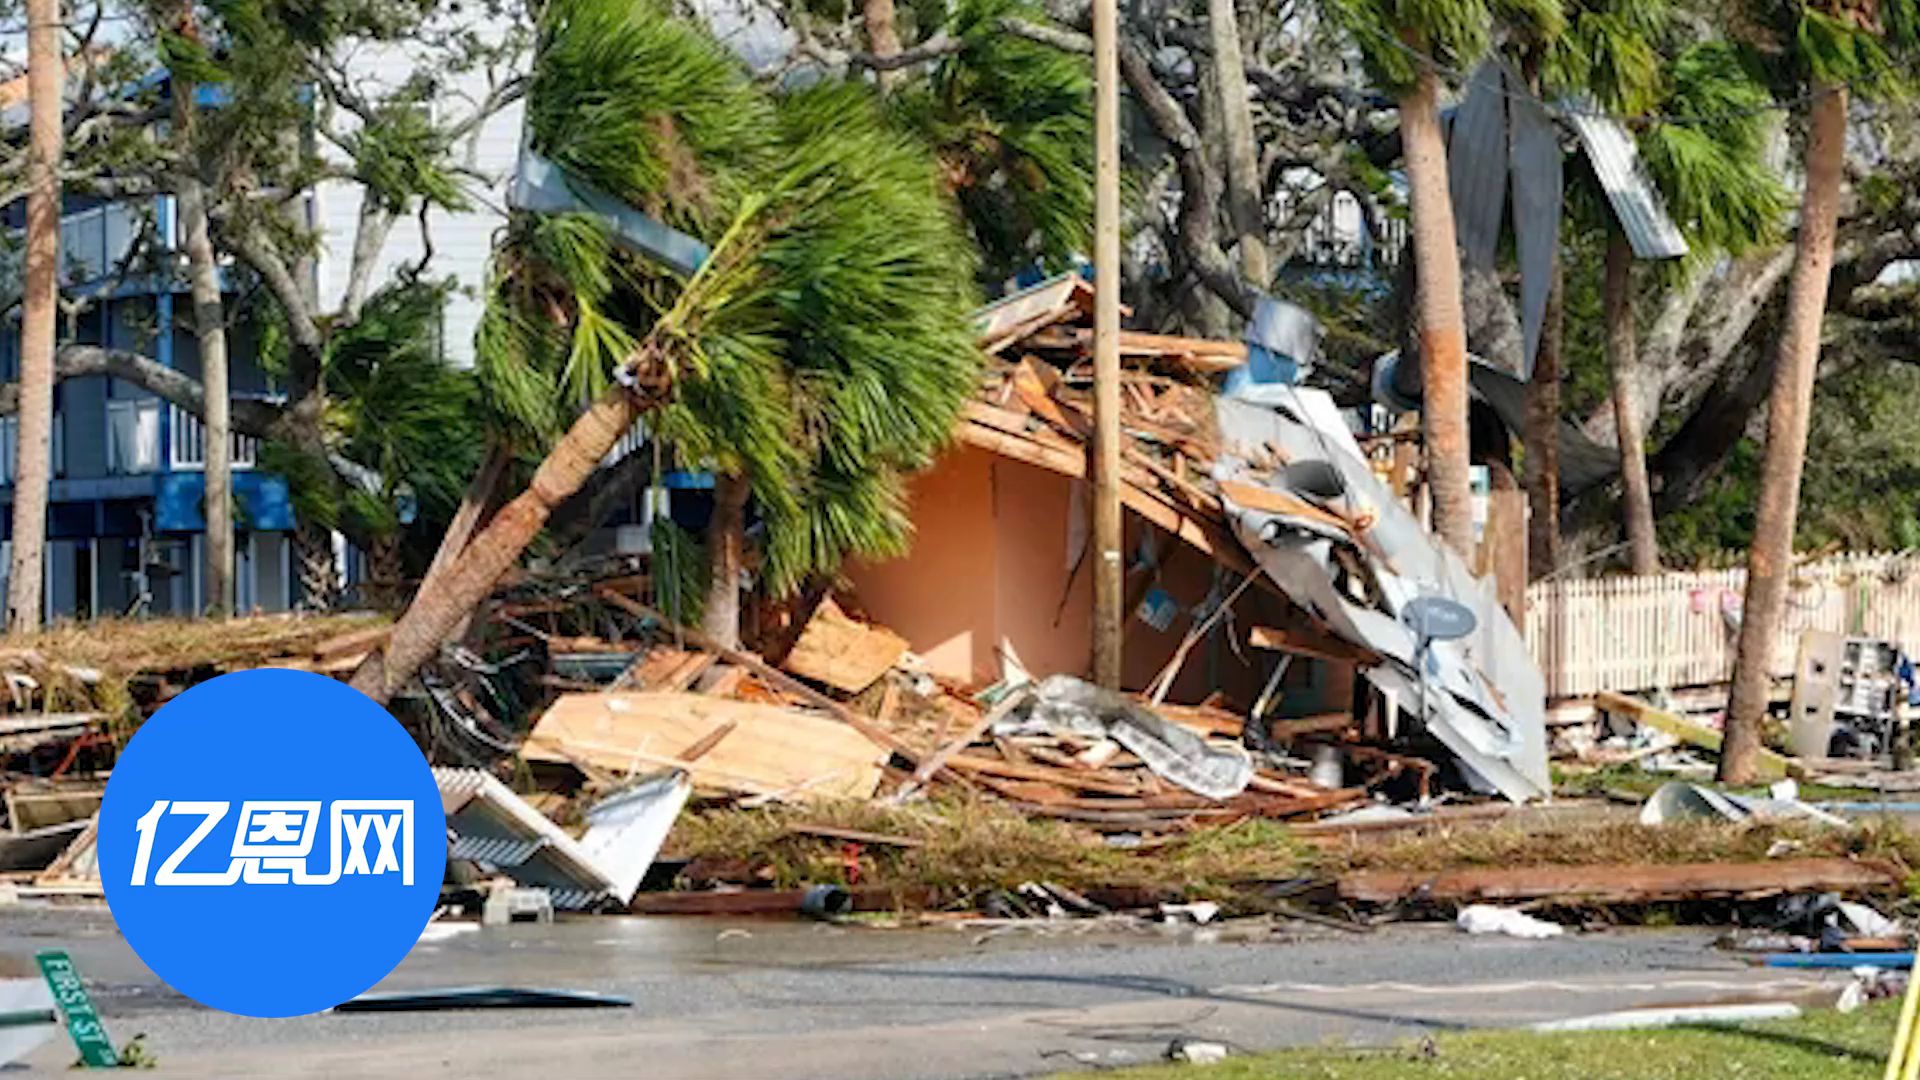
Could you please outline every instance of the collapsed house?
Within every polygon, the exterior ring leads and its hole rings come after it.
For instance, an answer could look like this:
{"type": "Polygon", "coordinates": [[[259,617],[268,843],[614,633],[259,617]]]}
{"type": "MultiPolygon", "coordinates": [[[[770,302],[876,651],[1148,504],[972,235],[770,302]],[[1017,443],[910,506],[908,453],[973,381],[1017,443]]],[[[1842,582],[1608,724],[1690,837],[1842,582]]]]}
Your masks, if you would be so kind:
{"type": "MultiPolygon", "coordinates": [[[[1246,378],[1247,345],[1123,331],[1123,502],[1127,510],[1128,600],[1122,686],[1176,702],[1228,701],[1251,712],[1258,736],[1295,730],[1349,731],[1358,742],[1389,743],[1414,734],[1438,741],[1473,788],[1519,801],[1548,795],[1543,681],[1518,631],[1487,583],[1429,533],[1377,474],[1382,452],[1363,450],[1343,412],[1324,391],[1246,378]],[[1454,640],[1427,640],[1408,617],[1422,597],[1443,598],[1471,611],[1472,630],[1454,640]]],[[[969,684],[1090,667],[1089,489],[1091,286],[1070,275],[1043,283],[984,309],[978,327],[992,366],[957,433],[957,447],[910,485],[916,542],[903,558],[852,567],[846,574],[863,612],[900,635],[932,670],[969,684]]],[[[1311,337],[1295,327],[1293,349],[1310,349],[1311,337]]]]}
{"type": "MultiPolygon", "coordinates": [[[[600,573],[535,565],[504,580],[463,642],[421,673],[423,691],[404,713],[439,769],[455,856],[495,884],[507,878],[561,910],[629,907],[681,806],[829,800],[899,802],[938,790],[997,800],[1019,813],[1141,838],[1254,817],[1294,821],[1388,797],[1424,800],[1439,779],[1518,802],[1548,795],[1542,678],[1489,583],[1427,533],[1403,501],[1407,440],[1361,436],[1328,393],[1257,375],[1310,353],[1313,327],[1302,315],[1251,345],[1129,332],[1122,334],[1127,623],[1121,691],[1099,690],[1076,677],[1090,668],[1090,285],[1063,276],[983,309],[977,329],[989,362],[946,455],[908,485],[916,539],[902,557],[848,566],[836,596],[814,595],[784,610],[784,628],[761,636],[763,655],[709,642],[648,605],[656,588],[645,562],[617,553],[600,573]],[[512,788],[495,777],[506,760],[519,770],[512,788]]],[[[186,674],[143,676],[132,709],[148,713],[202,675],[262,663],[342,674],[389,630],[350,621],[267,624],[238,651],[228,645],[186,674]]],[[[98,895],[85,804],[47,820],[15,798],[3,837],[23,883],[45,895],[98,895]]],[[[101,712],[15,721],[6,738],[32,776],[57,777],[107,739],[101,712]]]]}

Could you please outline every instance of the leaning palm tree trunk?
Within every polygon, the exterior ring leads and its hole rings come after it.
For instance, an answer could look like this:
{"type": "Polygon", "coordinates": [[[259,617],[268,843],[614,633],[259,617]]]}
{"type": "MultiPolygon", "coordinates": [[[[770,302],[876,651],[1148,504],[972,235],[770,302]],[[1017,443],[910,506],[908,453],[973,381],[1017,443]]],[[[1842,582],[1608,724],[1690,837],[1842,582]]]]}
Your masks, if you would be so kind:
{"type": "Polygon", "coordinates": [[[1632,280],[1632,251],[1625,233],[1616,222],[1609,222],[1606,254],[1603,302],[1622,486],[1621,510],[1629,548],[1631,571],[1637,575],[1658,574],[1660,567],[1638,394],[1637,338],[1632,280]]]}
{"type": "Polygon", "coordinates": [[[8,627],[15,632],[31,632],[41,626],[44,544],[49,483],[60,200],[57,172],[62,150],[62,101],[64,77],[60,38],[60,5],[54,0],[27,0],[26,11],[28,28],[30,121],[25,273],[22,322],[20,398],[8,627]]]}
{"type": "Polygon", "coordinates": [[[1435,531],[1462,556],[1471,557],[1473,541],[1470,483],[1465,330],[1457,245],[1438,106],[1440,83],[1436,72],[1425,68],[1399,101],[1403,150],[1410,189],[1423,387],[1422,415],[1435,531]]]}
{"type": "Polygon", "coordinates": [[[713,513],[708,532],[708,549],[710,572],[707,598],[702,610],[702,631],[710,638],[729,648],[738,648],[740,643],[740,584],[744,561],[745,510],[751,487],[745,478],[734,474],[719,474],[715,480],[713,513]]]}
{"type": "MultiPolygon", "coordinates": [[[[514,565],[543,527],[555,508],[581,489],[642,412],[636,393],[617,383],[600,394],[561,437],[537,469],[526,490],[499,510],[462,550],[459,557],[431,588],[419,591],[394,628],[384,649],[374,653],[355,671],[351,685],[384,704],[437,652],[450,630],[484,600],[501,576],[514,565]]],[[[639,367],[657,358],[657,346],[642,345],[639,367]]]]}
{"type": "Polygon", "coordinates": [[[1767,708],[1773,647],[1784,607],[1821,331],[1832,263],[1845,157],[1848,93],[1844,84],[1817,83],[1804,155],[1805,184],[1795,257],[1773,376],[1755,522],[1719,779],[1728,783],[1748,783],[1755,777],[1762,721],[1767,708]]]}

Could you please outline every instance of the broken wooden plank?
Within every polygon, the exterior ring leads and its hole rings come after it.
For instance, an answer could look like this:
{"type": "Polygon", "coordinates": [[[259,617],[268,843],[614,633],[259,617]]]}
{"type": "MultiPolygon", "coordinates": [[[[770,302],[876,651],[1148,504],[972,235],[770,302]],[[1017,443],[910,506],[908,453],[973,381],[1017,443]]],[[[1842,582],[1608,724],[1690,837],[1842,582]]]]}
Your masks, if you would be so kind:
{"type": "MultiPolygon", "coordinates": [[[[682,627],[678,632],[687,642],[713,652],[729,662],[746,668],[770,689],[791,694],[809,704],[823,709],[870,740],[910,762],[917,762],[917,754],[901,740],[888,731],[801,681],[779,670],[752,653],[721,645],[700,633],[682,627]]],[[[674,625],[666,616],[617,592],[604,592],[596,588],[596,594],[638,618],[651,619],[663,626],[674,625]]]]}
{"type": "Polygon", "coordinates": [[[383,644],[394,628],[389,624],[349,631],[326,639],[313,647],[312,654],[316,659],[324,659],[342,654],[364,654],[376,645],[383,644]]]}
{"type": "Polygon", "coordinates": [[[1022,403],[1035,414],[1054,426],[1063,434],[1078,439],[1085,439],[1092,434],[1091,420],[1079,408],[1064,404],[1055,398],[1055,390],[1060,381],[1058,372],[1049,365],[1037,362],[1031,357],[1025,357],[1013,369],[1012,386],[1022,403]]]}
{"type": "Polygon", "coordinates": [[[878,787],[883,750],[857,731],[835,721],[790,709],[687,693],[619,692],[563,695],[537,721],[522,747],[522,756],[530,760],[567,761],[575,758],[617,774],[630,772],[638,763],[686,767],[697,787],[764,794],[866,798],[878,787]],[[683,756],[727,722],[738,727],[738,734],[712,745],[697,762],[683,756]]]}
{"type": "Polygon", "coordinates": [[[1889,864],[1865,860],[1819,858],[1774,860],[1753,863],[1603,864],[1579,866],[1479,867],[1432,871],[1354,871],[1339,876],[1338,887],[1342,899],[1383,904],[1417,897],[1441,901],[1514,901],[1547,899],[1596,903],[1624,903],[1721,897],[1748,897],[1800,892],[1857,892],[1899,888],[1903,876],[1889,864]]]}
{"type": "Polygon", "coordinates": [[[1350,663],[1370,667],[1382,663],[1380,655],[1368,649],[1304,627],[1279,628],[1254,625],[1249,631],[1248,642],[1253,648],[1299,654],[1319,659],[1350,663]]]}
{"type": "Polygon", "coordinates": [[[1163,718],[1191,729],[1203,735],[1219,735],[1237,739],[1243,735],[1245,721],[1241,716],[1211,705],[1177,705],[1164,703],[1151,708],[1163,718]]]}
{"type": "Polygon", "coordinates": [[[644,684],[645,689],[666,692],[681,692],[687,689],[717,663],[718,658],[709,653],[697,652],[689,654],[669,673],[655,683],[644,684]]]}
{"type": "Polygon", "coordinates": [[[1270,737],[1277,740],[1289,740],[1302,735],[1344,730],[1355,725],[1355,719],[1351,713],[1337,712],[1302,717],[1277,719],[1270,722],[1269,727],[1270,737]]]}
{"type": "Polygon", "coordinates": [[[1012,763],[986,757],[958,754],[951,758],[947,764],[962,771],[981,773],[1018,780],[1031,780],[1056,784],[1069,789],[1105,792],[1113,794],[1131,796],[1139,793],[1138,785],[1130,782],[1118,782],[1091,772],[1012,763]]]}
{"type": "Polygon", "coordinates": [[[940,747],[918,766],[907,783],[901,787],[894,797],[895,802],[903,801],[928,782],[949,760],[986,735],[994,725],[1006,716],[1025,699],[1026,695],[1018,692],[1009,692],[958,736],[940,747]]]}
{"type": "MultiPolygon", "coordinates": [[[[1688,744],[1717,753],[1722,749],[1723,736],[1720,731],[1659,708],[1640,699],[1610,691],[1602,691],[1595,696],[1595,705],[1604,711],[1619,714],[1666,733],[1688,744]]],[[[1799,763],[1763,747],[1757,751],[1759,769],[1764,779],[1778,779],[1800,771],[1799,763]]]]}
{"type": "Polygon", "coordinates": [[[922,846],[925,842],[917,838],[893,834],[880,833],[823,824],[797,823],[788,827],[788,831],[792,833],[845,841],[850,843],[903,848],[914,848],[922,846]]]}
{"type": "Polygon", "coordinates": [[[694,684],[693,689],[702,694],[719,697],[731,697],[748,675],[743,668],[731,665],[720,665],[707,669],[694,684]]]}
{"type": "MultiPolygon", "coordinates": [[[[628,906],[630,913],[664,915],[751,915],[788,914],[798,911],[807,889],[748,889],[733,891],[677,892],[637,892],[628,906]]],[[[903,905],[918,907],[932,905],[937,898],[933,890],[920,888],[861,887],[848,889],[852,900],[850,911],[893,910],[903,905]]]]}
{"type": "Polygon", "coordinates": [[[653,689],[683,663],[691,653],[666,645],[657,645],[635,657],[624,672],[610,685],[610,689],[653,689]]]}
{"type": "Polygon", "coordinates": [[[779,666],[797,675],[812,679],[848,693],[858,693],[866,689],[895,664],[908,648],[908,642],[890,629],[857,621],[846,615],[830,596],[822,600],[779,666]]]}

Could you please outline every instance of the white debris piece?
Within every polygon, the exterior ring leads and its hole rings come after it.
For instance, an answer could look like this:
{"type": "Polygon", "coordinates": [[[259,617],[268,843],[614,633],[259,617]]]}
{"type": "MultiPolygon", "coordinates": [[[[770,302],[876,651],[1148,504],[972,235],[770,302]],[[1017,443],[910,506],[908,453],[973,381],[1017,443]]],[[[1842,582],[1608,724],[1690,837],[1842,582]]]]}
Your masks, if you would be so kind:
{"type": "Polygon", "coordinates": [[[1183,1038],[1175,1038],[1168,1046],[1165,1056],[1168,1061],[1202,1065],[1215,1064],[1225,1060],[1230,1054],[1230,1048],[1224,1043],[1183,1038]]]}
{"type": "Polygon", "coordinates": [[[1461,909],[1457,919],[1459,928],[1471,934],[1502,934],[1527,939],[1542,939],[1560,936],[1566,931],[1563,926],[1535,918],[1519,910],[1477,904],[1461,909]]]}

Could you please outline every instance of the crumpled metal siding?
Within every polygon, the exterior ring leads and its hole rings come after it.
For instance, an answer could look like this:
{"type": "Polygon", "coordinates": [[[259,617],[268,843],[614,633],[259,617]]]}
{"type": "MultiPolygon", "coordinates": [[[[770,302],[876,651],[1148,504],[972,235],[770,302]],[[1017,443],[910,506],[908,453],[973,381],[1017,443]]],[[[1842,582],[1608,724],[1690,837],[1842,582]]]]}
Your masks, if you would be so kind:
{"type": "Polygon", "coordinates": [[[1223,448],[1213,470],[1216,479],[1257,485],[1317,504],[1325,501],[1287,485],[1284,472],[1255,467],[1253,460],[1324,461],[1338,472],[1352,510],[1369,510],[1375,518],[1363,547],[1342,531],[1312,519],[1273,514],[1222,499],[1239,539],[1278,586],[1337,636],[1380,654],[1384,661],[1362,673],[1406,710],[1419,711],[1422,682],[1415,666],[1416,636],[1398,617],[1405,605],[1423,594],[1449,597],[1471,607],[1479,623],[1474,633],[1457,641],[1432,643],[1427,654],[1425,727],[1453,753],[1474,786],[1521,802],[1550,794],[1544,717],[1545,683],[1518,631],[1487,584],[1475,579],[1464,561],[1429,534],[1374,476],[1333,400],[1322,391],[1264,384],[1216,401],[1223,448]],[[1343,574],[1333,558],[1336,545],[1353,550],[1376,583],[1380,605],[1358,601],[1338,584],[1343,574]]]}

